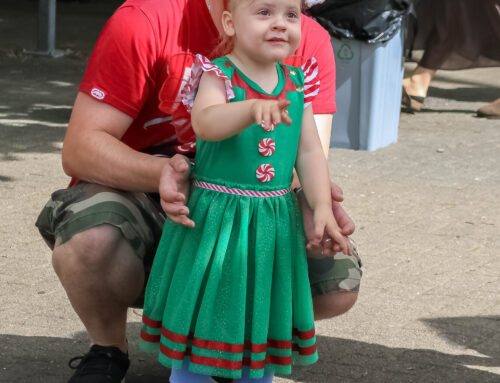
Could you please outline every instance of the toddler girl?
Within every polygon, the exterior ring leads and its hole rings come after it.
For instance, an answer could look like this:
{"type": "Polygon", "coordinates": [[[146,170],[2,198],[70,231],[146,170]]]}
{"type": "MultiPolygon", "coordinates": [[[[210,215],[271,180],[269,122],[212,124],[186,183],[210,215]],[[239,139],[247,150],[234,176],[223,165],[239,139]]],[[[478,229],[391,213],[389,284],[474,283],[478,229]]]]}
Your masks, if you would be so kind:
{"type": "Polygon", "coordinates": [[[191,109],[192,124],[196,137],[196,155],[192,193],[188,203],[193,228],[167,220],[153,265],[146,292],[143,321],[142,347],[148,349],[159,349],[159,362],[172,369],[171,382],[210,382],[210,376],[226,377],[242,382],[271,382],[274,374],[291,374],[291,364],[313,364],[317,359],[312,302],[308,276],[302,220],[296,199],[290,188],[295,166],[307,199],[314,213],[316,241],[320,242],[325,233],[338,243],[346,254],[351,252],[349,240],[342,235],[332,214],[328,168],[319,140],[310,104],[315,68],[313,61],[309,63],[305,82],[302,70],[279,63],[296,51],[300,38],[301,0],[230,0],[222,18],[228,54],[212,61],[197,55],[191,79],[183,91],[183,102],[191,109]]]}

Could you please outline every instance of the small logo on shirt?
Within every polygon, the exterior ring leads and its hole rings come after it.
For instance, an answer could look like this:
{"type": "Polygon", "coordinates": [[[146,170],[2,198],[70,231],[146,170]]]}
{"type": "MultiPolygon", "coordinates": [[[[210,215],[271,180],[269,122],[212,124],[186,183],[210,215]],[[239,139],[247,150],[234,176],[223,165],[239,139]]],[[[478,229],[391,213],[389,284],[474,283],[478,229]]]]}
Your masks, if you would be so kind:
{"type": "Polygon", "coordinates": [[[93,88],[91,91],[91,95],[95,98],[99,100],[101,100],[105,98],[105,93],[101,90],[97,88],[93,88]]]}

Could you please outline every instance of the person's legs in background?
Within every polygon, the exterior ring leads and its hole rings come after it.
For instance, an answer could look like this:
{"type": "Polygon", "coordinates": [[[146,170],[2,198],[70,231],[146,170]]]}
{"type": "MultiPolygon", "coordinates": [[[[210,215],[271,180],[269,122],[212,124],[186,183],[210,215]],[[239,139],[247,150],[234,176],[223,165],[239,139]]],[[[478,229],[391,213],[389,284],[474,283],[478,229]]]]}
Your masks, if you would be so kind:
{"type": "Polygon", "coordinates": [[[500,98],[498,98],[498,99],[489,104],[486,105],[482,107],[477,110],[477,115],[478,117],[482,117],[490,119],[500,119],[500,98]]]}
{"type": "Polygon", "coordinates": [[[411,76],[403,79],[403,92],[402,103],[403,107],[410,111],[419,111],[423,106],[424,101],[427,95],[427,92],[433,77],[436,72],[436,70],[425,68],[421,66],[417,66],[411,76]]]}

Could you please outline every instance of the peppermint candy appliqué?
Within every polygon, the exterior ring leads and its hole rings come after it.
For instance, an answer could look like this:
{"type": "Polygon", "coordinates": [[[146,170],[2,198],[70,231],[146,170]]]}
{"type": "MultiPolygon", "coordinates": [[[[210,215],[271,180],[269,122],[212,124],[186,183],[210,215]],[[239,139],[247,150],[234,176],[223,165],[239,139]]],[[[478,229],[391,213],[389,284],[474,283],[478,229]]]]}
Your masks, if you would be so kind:
{"type": "Polygon", "coordinates": [[[274,140],[269,138],[265,138],[260,141],[260,142],[258,146],[258,150],[261,155],[264,156],[268,157],[273,155],[274,154],[276,145],[274,140]]]}
{"type": "Polygon", "coordinates": [[[275,174],[275,170],[273,166],[269,164],[262,164],[257,168],[256,175],[257,179],[261,182],[268,182],[272,180],[274,178],[275,174]]]}

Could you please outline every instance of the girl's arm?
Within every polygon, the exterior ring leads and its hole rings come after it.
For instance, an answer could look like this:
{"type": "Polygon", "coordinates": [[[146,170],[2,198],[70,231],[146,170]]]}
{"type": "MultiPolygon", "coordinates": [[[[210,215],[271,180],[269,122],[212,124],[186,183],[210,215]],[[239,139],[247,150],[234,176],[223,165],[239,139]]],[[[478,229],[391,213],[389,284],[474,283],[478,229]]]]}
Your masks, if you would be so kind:
{"type": "Polygon", "coordinates": [[[312,209],[316,209],[320,205],[331,207],[330,181],[327,163],[321,145],[318,133],[315,124],[311,105],[304,110],[302,128],[299,143],[296,164],[296,169],[306,197],[312,209]]]}
{"type": "Polygon", "coordinates": [[[303,187],[305,196],[314,213],[314,238],[312,242],[320,243],[325,232],[333,238],[340,246],[343,252],[347,254],[351,253],[351,248],[348,238],[342,234],[334,217],[332,211],[331,188],[328,167],[315,124],[311,105],[304,110],[301,135],[300,138],[296,163],[296,167],[299,178],[303,187]]]}
{"type": "Polygon", "coordinates": [[[230,103],[226,103],[226,92],[224,82],[214,74],[206,71],[202,76],[191,114],[192,120],[192,124],[195,134],[200,138],[206,141],[217,141],[225,139],[235,135],[239,133],[254,123],[262,124],[266,125],[283,123],[290,125],[291,121],[286,112],[286,108],[291,104],[288,100],[248,100],[230,103]]]}

